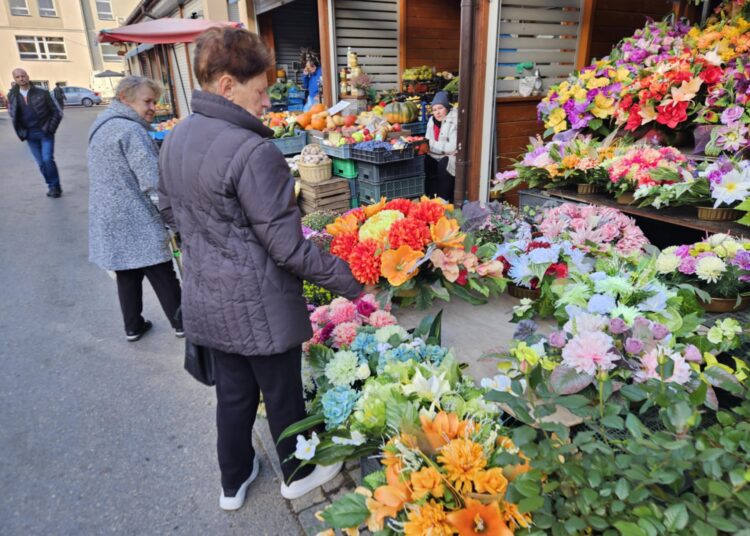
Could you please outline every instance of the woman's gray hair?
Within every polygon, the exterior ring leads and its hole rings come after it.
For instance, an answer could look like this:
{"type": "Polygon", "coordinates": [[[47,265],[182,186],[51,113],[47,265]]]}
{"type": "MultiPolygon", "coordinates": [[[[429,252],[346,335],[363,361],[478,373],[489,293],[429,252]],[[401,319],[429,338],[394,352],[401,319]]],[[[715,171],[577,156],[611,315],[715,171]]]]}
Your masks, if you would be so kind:
{"type": "Polygon", "coordinates": [[[158,83],[148,78],[140,76],[131,75],[123,78],[119,83],[114,94],[118,100],[124,100],[132,102],[138,89],[143,86],[146,86],[154,92],[155,98],[157,101],[162,93],[162,88],[158,83]]]}

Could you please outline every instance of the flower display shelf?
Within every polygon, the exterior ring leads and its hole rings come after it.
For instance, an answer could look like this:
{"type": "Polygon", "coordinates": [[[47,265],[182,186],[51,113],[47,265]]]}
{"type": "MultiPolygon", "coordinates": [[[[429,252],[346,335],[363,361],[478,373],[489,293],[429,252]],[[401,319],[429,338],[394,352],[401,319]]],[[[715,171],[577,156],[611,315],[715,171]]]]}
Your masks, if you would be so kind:
{"type": "Polygon", "coordinates": [[[740,299],[739,305],[736,298],[712,298],[711,302],[700,302],[702,307],[708,312],[717,313],[723,313],[740,312],[746,310],[750,305],[750,296],[745,296],[740,299]]]}
{"type": "Polygon", "coordinates": [[[698,219],[705,221],[734,221],[742,217],[744,213],[735,209],[722,207],[718,208],[698,206],[698,219]]]}
{"type": "Polygon", "coordinates": [[[538,289],[533,289],[522,287],[512,283],[509,283],[507,289],[508,287],[508,294],[513,297],[520,299],[527,298],[534,300],[538,299],[541,294],[541,290],[537,288],[538,289]]]}

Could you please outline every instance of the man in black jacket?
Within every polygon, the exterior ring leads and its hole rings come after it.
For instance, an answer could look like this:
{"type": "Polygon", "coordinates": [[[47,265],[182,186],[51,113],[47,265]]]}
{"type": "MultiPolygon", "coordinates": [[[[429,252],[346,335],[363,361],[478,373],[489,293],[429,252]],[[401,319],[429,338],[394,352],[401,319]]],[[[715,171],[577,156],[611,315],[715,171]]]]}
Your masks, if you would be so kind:
{"type": "Polygon", "coordinates": [[[16,84],[10,91],[8,95],[8,108],[12,124],[21,141],[28,141],[30,149],[43,175],[48,187],[47,197],[58,198],[62,195],[58,170],[54,158],[54,136],[62,118],[62,114],[49,92],[32,85],[25,70],[19,68],[14,70],[12,74],[16,84]]]}

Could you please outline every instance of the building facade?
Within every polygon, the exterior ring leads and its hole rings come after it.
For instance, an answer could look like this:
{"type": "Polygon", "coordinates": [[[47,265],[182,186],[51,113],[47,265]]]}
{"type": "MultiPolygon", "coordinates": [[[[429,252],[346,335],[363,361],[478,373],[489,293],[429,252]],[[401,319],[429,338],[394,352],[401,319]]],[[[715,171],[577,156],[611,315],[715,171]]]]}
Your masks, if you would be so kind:
{"type": "Polygon", "coordinates": [[[111,96],[118,79],[94,78],[95,74],[105,70],[124,71],[124,62],[122,56],[118,55],[119,47],[96,42],[99,30],[121,26],[137,4],[139,0],[0,0],[0,48],[4,53],[0,55],[0,90],[6,92],[11,86],[12,70],[19,67],[25,69],[35,84],[52,89],[56,83],[90,88],[106,97],[111,96]]]}

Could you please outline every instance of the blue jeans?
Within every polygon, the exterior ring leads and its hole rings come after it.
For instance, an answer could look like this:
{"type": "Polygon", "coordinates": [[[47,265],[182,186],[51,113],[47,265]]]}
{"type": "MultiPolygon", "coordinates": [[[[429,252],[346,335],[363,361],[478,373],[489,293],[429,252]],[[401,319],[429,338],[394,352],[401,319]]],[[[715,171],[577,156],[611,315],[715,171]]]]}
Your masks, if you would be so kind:
{"type": "Polygon", "coordinates": [[[60,180],[58,170],[54,158],[54,135],[48,135],[37,129],[29,131],[27,140],[30,149],[40,169],[49,188],[60,187],[60,180]]]}

